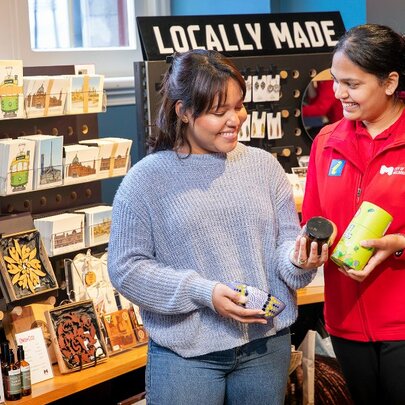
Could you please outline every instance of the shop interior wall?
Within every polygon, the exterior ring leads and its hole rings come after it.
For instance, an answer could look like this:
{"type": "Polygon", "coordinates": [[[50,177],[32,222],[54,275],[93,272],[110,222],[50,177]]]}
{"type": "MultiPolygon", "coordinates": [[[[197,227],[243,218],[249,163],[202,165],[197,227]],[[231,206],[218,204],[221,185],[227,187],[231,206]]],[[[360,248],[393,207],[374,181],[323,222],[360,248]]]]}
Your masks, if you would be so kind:
{"type": "Polygon", "coordinates": [[[404,0],[390,0],[388,3],[380,0],[366,0],[367,18],[367,22],[372,23],[377,23],[387,25],[398,31],[396,32],[405,33],[405,4],[404,0]]]}
{"type": "MultiPolygon", "coordinates": [[[[98,115],[99,138],[112,136],[117,137],[131,138],[133,141],[131,152],[131,162],[135,163],[134,156],[137,156],[136,133],[137,122],[136,121],[136,105],[132,104],[133,105],[111,106],[107,107],[107,111],[98,115]]],[[[112,204],[114,195],[122,179],[123,178],[117,177],[118,178],[105,179],[102,183],[102,201],[108,204],[112,204]]]]}
{"type": "Polygon", "coordinates": [[[366,23],[366,0],[286,0],[270,0],[271,6],[271,11],[275,13],[304,12],[339,11],[342,17],[346,29],[353,27],[353,26],[366,23]]]}
{"type": "MultiPolygon", "coordinates": [[[[340,11],[346,28],[365,22],[366,15],[365,8],[365,0],[257,0],[253,1],[239,0],[208,0],[197,2],[186,0],[171,0],[171,15],[209,15],[232,14],[248,14],[277,12],[277,13],[323,11],[340,11]]],[[[136,144],[136,130],[137,126],[136,117],[136,105],[127,105],[121,106],[108,107],[106,114],[99,114],[99,129],[100,137],[107,136],[119,136],[132,137],[134,141],[132,153],[133,157],[137,155],[136,144]]],[[[107,203],[112,203],[115,192],[120,182],[120,179],[113,179],[103,182],[103,200],[107,203]]],[[[133,158],[132,163],[136,163],[133,158]]]]}

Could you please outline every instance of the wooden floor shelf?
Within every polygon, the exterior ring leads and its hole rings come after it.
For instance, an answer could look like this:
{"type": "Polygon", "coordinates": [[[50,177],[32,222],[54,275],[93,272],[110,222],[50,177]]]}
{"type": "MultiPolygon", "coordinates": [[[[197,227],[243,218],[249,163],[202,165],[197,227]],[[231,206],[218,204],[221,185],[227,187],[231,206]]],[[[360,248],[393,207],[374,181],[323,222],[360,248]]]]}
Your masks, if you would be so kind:
{"type": "Polygon", "coordinates": [[[48,403],[63,398],[111,379],[146,365],[147,357],[147,345],[143,345],[116,355],[112,356],[105,362],[100,364],[95,367],[88,368],[81,371],[62,375],[59,371],[57,365],[53,367],[54,378],[32,385],[32,394],[17,401],[8,401],[5,403],[18,405],[23,404],[30,404],[35,405],[48,403]]]}
{"type": "MultiPolygon", "coordinates": [[[[93,367],[69,374],[61,375],[57,366],[53,366],[54,378],[32,385],[32,394],[18,401],[6,402],[14,405],[27,404],[35,405],[48,403],[68,396],[109,380],[116,377],[145,366],[147,359],[147,344],[111,357],[105,362],[93,367]]],[[[298,292],[298,304],[302,305],[314,303],[323,302],[323,286],[315,286],[301,289],[298,292]]]]}
{"type": "Polygon", "coordinates": [[[324,287],[322,286],[312,286],[304,288],[298,290],[297,295],[298,305],[303,305],[308,304],[319,303],[324,301],[324,287]]]}

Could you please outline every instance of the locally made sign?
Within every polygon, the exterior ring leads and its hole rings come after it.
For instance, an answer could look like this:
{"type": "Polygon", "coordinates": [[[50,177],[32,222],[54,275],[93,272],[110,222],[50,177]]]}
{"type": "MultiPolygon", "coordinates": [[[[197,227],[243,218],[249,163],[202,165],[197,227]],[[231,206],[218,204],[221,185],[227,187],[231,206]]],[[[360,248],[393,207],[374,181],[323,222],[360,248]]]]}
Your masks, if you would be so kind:
{"type": "Polygon", "coordinates": [[[176,52],[184,52],[188,50],[198,48],[218,51],[227,56],[251,56],[331,52],[336,44],[339,38],[345,31],[344,25],[339,12],[315,12],[308,13],[268,14],[188,16],[146,17],[137,17],[137,21],[145,60],[161,60],[176,52]]]}

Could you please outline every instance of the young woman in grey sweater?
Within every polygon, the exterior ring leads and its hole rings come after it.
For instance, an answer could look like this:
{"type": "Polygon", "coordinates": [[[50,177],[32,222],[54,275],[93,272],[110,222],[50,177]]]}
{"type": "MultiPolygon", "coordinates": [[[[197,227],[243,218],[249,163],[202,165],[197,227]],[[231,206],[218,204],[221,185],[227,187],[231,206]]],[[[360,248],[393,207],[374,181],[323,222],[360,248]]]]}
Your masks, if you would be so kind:
{"type": "Polygon", "coordinates": [[[290,185],[282,167],[269,152],[237,143],[238,132],[247,115],[244,105],[245,81],[231,61],[215,51],[193,50],[174,56],[162,83],[162,103],[157,121],[157,129],[149,140],[151,153],[134,165],[122,181],[113,203],[113,218],[108,256],[108,268],[112,283],[119,292],[140,307],[150,337],[146,378],[147,400],[148,404],[283,404],[290,356],[290,341],[289,326],[297,319],[296,290],[309,284],[317,267],[327,259],[327,246],[318,257],[316,243],[307,255],[305,239],[299,237],[300,228],[290,185]],[[276,317],[267,317],[262,308],[249,308],[249,298],[228,286],[234,281],[266,291],[285,303],[285,309],[276,317]]]}

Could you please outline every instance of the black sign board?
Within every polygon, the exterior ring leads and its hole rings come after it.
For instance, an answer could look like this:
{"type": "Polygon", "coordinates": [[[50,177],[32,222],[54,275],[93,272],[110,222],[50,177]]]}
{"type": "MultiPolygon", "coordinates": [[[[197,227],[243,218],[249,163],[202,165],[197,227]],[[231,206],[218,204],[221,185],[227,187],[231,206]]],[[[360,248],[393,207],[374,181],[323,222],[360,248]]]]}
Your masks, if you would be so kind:
{"type": "Polygon", "coordinates": [[[176,52],[182,52],[195,48],[211,49],[216,50],[229,57],[236,56],[251,56],[320,53],[331,52],[340,36],[345,32],[343,21],[339,12],[313,12],[311,13],[262,14],[236,15],[180,16],[156,17],[137,17],[137,21],[145,60],[161,60],[176,52]]]}

